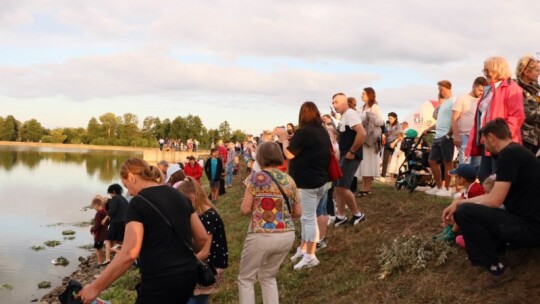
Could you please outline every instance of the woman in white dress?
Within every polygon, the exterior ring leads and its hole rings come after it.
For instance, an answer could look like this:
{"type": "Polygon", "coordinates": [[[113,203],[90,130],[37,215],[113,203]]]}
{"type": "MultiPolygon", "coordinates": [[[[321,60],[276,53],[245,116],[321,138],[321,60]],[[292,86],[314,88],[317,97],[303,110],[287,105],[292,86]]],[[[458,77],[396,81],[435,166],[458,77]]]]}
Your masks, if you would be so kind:
{"type": "Polygon", "coordinates": [[[379,106],[376,100],[376,94],[373,88],[369,87],[363,89],[361,98],[364,103],[361,109],[360,114],[366,134],[366,138],[363,147],[363,159],[356,175],[362,178],[361,189],[357,194],[357,196],[364,196],[372,192],[371,187],[374,177],[380,177],[380,164],[381,140],[382,130],[381,128],[384,124],[384,120],[379,106]]]}

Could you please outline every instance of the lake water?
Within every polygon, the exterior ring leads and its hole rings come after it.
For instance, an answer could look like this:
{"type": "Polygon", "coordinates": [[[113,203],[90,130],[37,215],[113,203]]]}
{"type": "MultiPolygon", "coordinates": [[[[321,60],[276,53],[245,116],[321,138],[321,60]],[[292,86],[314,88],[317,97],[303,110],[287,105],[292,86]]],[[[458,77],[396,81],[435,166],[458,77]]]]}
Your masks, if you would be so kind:
{"type": "Polygon", "coordinates": [[[38,299],[52,289],[38,289],[37,284],[42,281],[50,281],[53,288],[61,283],[62,278],[72,273],[78,267],[78,256],[87,257],[92,252],[78,247],[94,243],[88,226],[78,228],[77,224],[91,220],[95,215],[95,210],[81,211],[81,207],[89,205],[93,197],[97,194],[105,195],[108,185],[119,182],[119,168],[128,157],[141,156],[131,152],[123,152],[45,148],[10,147],[0,146],[0,285],[8,284],[14,288],[10,290],[0,287],[0,303],[28,303],[34,299],[38,299]],[[50,261],[60,256],[66,257],[71,263],[66,267],[54,266],[50,261]],[[67,229],[76,231],[75,240],[65,240],[62,231],[67,229]],[[54,248],[46,247],[43,243],[49,240],[60,240],[62,244],[54,248]],[[36,252],[31,249],[32,246],[45,246],[46,249],[36,252]]]}

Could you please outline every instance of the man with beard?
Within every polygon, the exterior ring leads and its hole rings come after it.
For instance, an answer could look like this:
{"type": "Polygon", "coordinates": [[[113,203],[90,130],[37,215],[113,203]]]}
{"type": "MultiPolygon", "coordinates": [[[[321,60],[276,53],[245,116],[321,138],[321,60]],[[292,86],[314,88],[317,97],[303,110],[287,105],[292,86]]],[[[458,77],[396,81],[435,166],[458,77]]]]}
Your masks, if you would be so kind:
{"type": "Polygon", "coordinates": [[[486,271],[474,282],[465,288],[469,291],[475,291],[495,287],[513,279],[513,275],[509,267],[504,265],[500,261],[499,254],[508,248],[531,247],[540,245],[540,198],[537,193],[540,188],[540,162],[531,152],[520,145],[512,141],[510,128],[504,119],[497,118],[487,123],[479,132],[486,150],[497,158],[496,180],[491,192],[474,198],[455,201],[443,211],[442,220],[445,225],[455,221],[459,226],[464,238],[468,257],[473,265],[484,267],[486,271]],[[505,209],[500,209],[503,204],[505,209]]]}
{"type": "Polygon", "coordinates": [[[478,77],[474,80],[471,92],[469,94],[460,97],[456,100],[452,109],[452,130],[455,147],[459,150],[458,159],[460,164],[469,163],[477,168],[480,163],[480,157],[472,157],[470,160],[465,158],[465,149],[466,151],[470,131],[474,123],[478,100],[482,95],[484,91],[484,88],[487,84],[485,77],[478,77]]]}

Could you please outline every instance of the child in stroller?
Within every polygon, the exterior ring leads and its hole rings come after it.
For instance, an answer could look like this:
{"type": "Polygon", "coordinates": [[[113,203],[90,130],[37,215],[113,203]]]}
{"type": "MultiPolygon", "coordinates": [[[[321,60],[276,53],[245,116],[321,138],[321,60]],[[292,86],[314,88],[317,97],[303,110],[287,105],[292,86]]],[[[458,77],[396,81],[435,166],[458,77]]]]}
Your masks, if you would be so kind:
{"type": "Polygon", "coordinates": [[[434,187],[435,183],[429,167],[428,159],[430,153],[430,149],[427,143],[423,139],[423,135],[417,138],[418,132],[412,129],[410,129],[406,132],[400,148],[405,154],[405,159],[399,169],[399,172],[396,178],[395,187],[398,191],[402,188],[407,188],[411,194],[417,186],[427,186],[434,187]]]}

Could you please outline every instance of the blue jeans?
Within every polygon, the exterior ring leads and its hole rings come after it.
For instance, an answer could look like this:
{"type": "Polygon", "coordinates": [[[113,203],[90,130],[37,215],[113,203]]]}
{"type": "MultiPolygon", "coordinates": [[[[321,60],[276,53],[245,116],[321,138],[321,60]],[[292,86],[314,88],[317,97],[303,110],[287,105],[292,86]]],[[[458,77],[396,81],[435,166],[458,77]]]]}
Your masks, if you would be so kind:
{"type": "Polygon", "coordinates": [[[302,207],[301,224],[301,229],[302,241],[309,242],[319,242],[319,232],[317,223],[316,212],[319,203],[325,192],[324,185],[320,187],[312,189],[299,189],[302,207]]]}
{"type": "Polygon", "coordinates": [[[461,145],[459,149],[458,158],[459,164],[470,164],[478,168],[480,164],[481,157],[477,156],[469,157],[465,157],[465,152],[467,147],[469,136],[469,134],[462,134],[464,135],[460,135],[460,137],[461,145]]]}
{"type": "Polygon", "coordinates": [[[192,296],[187,303],[188,304],[208,304],[209,296],[210,295],[195,295],[197,296],[192,296]]]}
{"type": "Polygon", "coordinates": [[[233,181],[233,180],[234,162],[232,162],[227,164],[227,169],[226,174],[227,172],[225,184],[227,186],[231,186],[233,181]]]}
{"type": "Polygon", "coordinates": [[[317,207],[316,212],[316,217],[328,215],[327,210],[328,192],[330,191],[326,191],[320,200],[317,207]]]}

